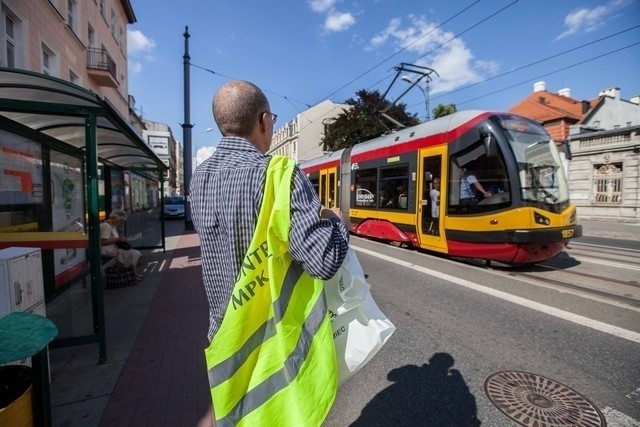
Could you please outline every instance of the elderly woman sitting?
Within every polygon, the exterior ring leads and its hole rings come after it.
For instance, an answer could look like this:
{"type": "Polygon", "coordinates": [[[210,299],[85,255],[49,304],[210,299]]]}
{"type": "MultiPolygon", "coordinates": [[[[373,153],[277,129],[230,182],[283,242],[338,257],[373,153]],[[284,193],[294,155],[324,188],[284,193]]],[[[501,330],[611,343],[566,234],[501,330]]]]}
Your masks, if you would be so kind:
{"type": "Polygon", "coordinates": [[[115,258],[127,267],[133,266],[136,281],[142,281],[144,276],[138,273],[137,269],[141,254],[138,250],[132,248],[124,249],[117,246],[116,242],[126,242],[127,238],[118,235],[117,227],[127,219],[127,214],[123,210],[119,209],[111,212],[108,219],[100,225],[101,256],[109,258],[115,258]]]}

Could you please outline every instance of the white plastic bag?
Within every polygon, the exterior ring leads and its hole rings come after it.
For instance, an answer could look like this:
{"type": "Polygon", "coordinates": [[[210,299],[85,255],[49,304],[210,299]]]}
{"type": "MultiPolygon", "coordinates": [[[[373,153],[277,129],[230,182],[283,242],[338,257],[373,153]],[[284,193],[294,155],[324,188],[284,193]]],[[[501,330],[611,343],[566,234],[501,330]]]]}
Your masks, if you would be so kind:
{"type": "Polygon", "coordinates": [[[333,278],[325,282],[324,290],[329,314],[332,320],[333,335],[338,363],[339,379],[341,384],[370,361],[373,357],[387,341],[396,329],[392,322],[381,312],[370,293],[370,286],[366,281],[362,268],[357,258],[354,250],[350,248],[340,269],[333,278]]]}

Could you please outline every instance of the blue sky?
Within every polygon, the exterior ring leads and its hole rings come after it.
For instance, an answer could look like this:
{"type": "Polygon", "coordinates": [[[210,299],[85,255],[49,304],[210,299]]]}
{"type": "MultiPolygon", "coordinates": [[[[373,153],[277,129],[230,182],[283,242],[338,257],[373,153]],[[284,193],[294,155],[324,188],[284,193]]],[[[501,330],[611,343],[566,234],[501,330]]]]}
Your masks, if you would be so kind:
{"type": "MultiPolygon", "coordinates": [[[[618,87],[624,100],[640,94],[640,0],[563,1],[553,0],[467,0],[435,2],[399,0],[281,0],[268,2],[240,0],[184,0],[180,1],[130,0],[138,21],[128,31],[129,67],[129,93],[135,97],[137,110],[144,118],[168,124],[178,140],[183,141],[183,63],[185,26],[189,26],[189,47],[191,59],[191,114],[193,149],[203,160],[221,138],[211,114],[211,100],[218,87],[230,79],[242,79],[254,82],[264,90],[278,119],[276,129],[312,105],[327,99],[342,103],[361,89],[387,91],[400,62],[435,69],[429,88],[431,109],[440,104],[455,103],[458,109],[507,110],[531,92],[536,81],[545,81],[547,90],[555,92],[568,87],[574,99],[594,99],[603,88],[618,87]]],[[[400,100],[422,119],[425,115],[425,97],[418,88],[413,88],[400,100]]],[[[389,90],[388,98],[394,99],[407,89],[407,83],[399,80],[389,90]]]]}

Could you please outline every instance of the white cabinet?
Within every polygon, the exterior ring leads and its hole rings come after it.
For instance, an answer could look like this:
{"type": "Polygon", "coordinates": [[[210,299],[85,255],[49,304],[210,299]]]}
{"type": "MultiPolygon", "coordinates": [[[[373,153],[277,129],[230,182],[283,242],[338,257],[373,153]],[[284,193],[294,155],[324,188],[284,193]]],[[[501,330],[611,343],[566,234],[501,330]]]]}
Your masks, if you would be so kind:
{"type": "MultiPolygon", "coordinates": [[[[16,311],[28,312],[46,317],[43,282],[41,249],[37,248],[12,247],[0,250],[0,318],[16,311]]],[[[9,363],[31,366],[31,358],[9,363]]]]}
{"type": "Polygon", "coordinates": [[[15,311],[31,312],[45,316],[44,301],[44,294],[41,252],[39,248],[29,248],[13,247],[0,250],[0,317],[15,311]]]}

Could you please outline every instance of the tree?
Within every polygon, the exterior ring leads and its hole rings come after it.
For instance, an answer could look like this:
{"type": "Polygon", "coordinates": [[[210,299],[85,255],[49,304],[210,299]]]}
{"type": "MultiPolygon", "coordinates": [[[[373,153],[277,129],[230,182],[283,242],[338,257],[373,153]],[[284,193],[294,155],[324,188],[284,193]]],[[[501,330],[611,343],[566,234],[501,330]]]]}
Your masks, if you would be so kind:
{"type": "Polygon", "coordinates": [[[434,119],[435,119],[449,115],[454,113],[458,111],[455,104],[440,104],[434,108],[432,112],[433,112],[434,119]]]}
{"type": "MultiPolygon", "coordinates": [[[[324,151],[333,151],[354,146],[355,144],[375,138],[389,131],[395,126],[387,120],[379,115],[378,111],[383,110],[390,105],[389,101],[382,99],[382,95],[377,91],[369,91],[362,89],[356,92],[357,99],[351,98],[345,102],[350,108],[344,108],[342,113],[336,117],[334,121],[326,125],[325,134],[321,142],[324,151]]],[[[421,123],[416,115],[407,113],[405,104],[400,103],[390,107],[386,114],[408,127],[421,123]]]]}

